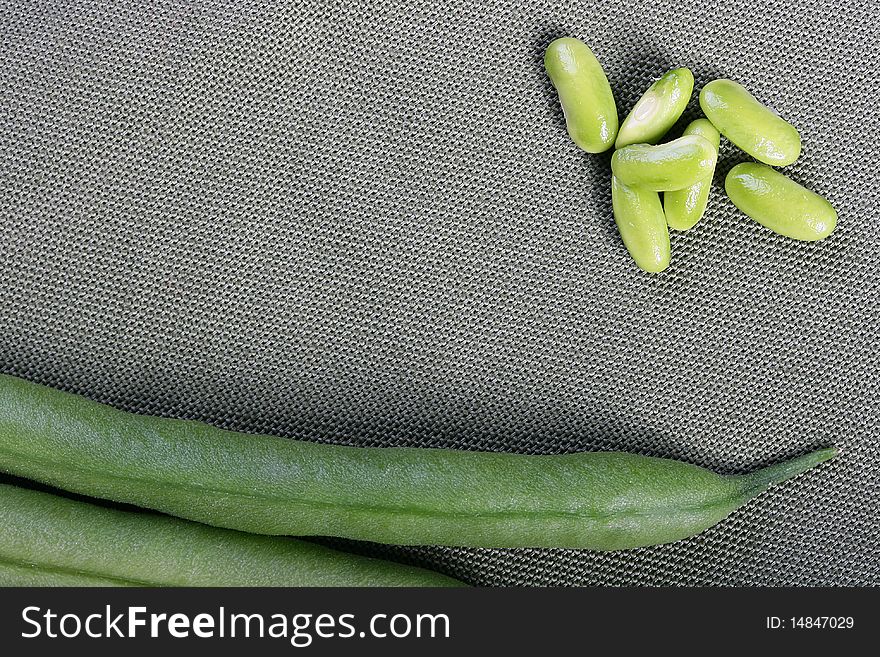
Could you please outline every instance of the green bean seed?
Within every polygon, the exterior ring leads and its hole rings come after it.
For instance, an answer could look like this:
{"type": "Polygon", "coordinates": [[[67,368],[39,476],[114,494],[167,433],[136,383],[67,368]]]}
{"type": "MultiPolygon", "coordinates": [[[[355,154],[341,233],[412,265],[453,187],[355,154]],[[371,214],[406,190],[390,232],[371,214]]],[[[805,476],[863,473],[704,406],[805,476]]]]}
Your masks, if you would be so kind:
{"type": "MultiPolygon", "coordinates": [[[[706,208],[711,187],[714,170],[713,166],[713,173],[684,189],[664,192],[663,204],[667,222],[670,228],[682,231],[691,229],[700,219],[706,208]]],[[[703,137],[711,143],[717,154],[720,144],[720,135],[717,129],[706,119],[697,119],[689,124],[685,130],[683,135],[697,135],[703,137]]]]}
{"type": "Polygon", "coordinates": [[[752,157],[768,165],[783,166],[791,164],[799,157],[801,150],[800,135],[796,129],[772,110],[762,104],[740,84],[726,79],[717,79],[704,86],[699,97],[701,108],[713,125],[730,141],[752,157]]]}
{"type": "Polygon", "coordinates": [[[561,38],[552,42],[546,50],[544,62],[549,76],[558,93],[570,136],[579,147],[590,153],[599,153],[607,150],[613,145],[618,129],[618,114],[610,85],[600,63],[589,48],[579,40],[571,38],[561,38]]]}
{"type": "Polygon", "coordinates": [[[800,185],[784,175],[765,165],[754,163],[742,163],[733,167],[726,177],[725,188],[728,195],[738,208],[757,222],[779,234],[798,240],[813,241],[824,239],[836,228],[837,213],[826,199],[800,185]]]}
{"type": "Polygon", "coordinates": [[[263,534],[337,536],[399,544],[434,544],[483,547],[561,547],[612,550],[676,541],[706,529],[769,487],[834,456],[835,449],[822,450],[742,476],[724,476],[681,462],[626,453],[600,452],[542,456],[423,448],[365,448],[316,443],[225,431],[199,422],[130,414],[75,395],[0,374],[0,471],[34,479],[63,489],[150,508],[213,525],[263,534]]]}
{"type": "Polygon", "coordinates": [[[656,191],[669,191],[683,189],[712,175],[717,159],[717,150],[711,142],[698,135],[687,135],[667,143],[654,146],[645,144],[634,144],[615,151],[611,161],[613,174],[623,183],[630,186],[637,186],[656,191]]]}
{"type": "Polygon", "coordinates": [[[657,192],[637,187],[629,187],[620,182],[616,177],[612,176],[612,202],[615,221],[626,248],[639,267],[648,272],[660,272],[667,268],[670,261],[670,241],[666,219],[657,192]]]}
{"type": "Polygon", "coordinates": [[[307,542],[282,537],[254,535],[153,514],[115,510],[28,489],[0,484],[0,585],[77,586],[449,586],[462,585],[449,577],[418,568],[341,552],[307,542]]]}
{"type": "Polygon", "coordinates": [[[669,71],[653,84],[635,105],[620,127],[615,145],[618,149],[631,144],[642,143],[656,144],[669,130],[679,118],[689,102],[694,86],[694,76],[688,68],[678,68],[669,71]]]}

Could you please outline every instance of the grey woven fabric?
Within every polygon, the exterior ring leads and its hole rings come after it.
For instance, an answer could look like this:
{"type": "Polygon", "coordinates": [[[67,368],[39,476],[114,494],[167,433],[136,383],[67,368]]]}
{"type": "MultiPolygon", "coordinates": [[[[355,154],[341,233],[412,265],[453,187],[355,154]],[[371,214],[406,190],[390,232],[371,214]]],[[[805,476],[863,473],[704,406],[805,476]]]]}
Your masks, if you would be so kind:
{"type": "MultiPolygon", "coordinates": [[[[612,449],[678,458],[726,472],[744,471],[832,443],[843,449],[840,459],[774,489],[699,537],[670,545],[613,554],[550,550],[409,549],[355,544],[351,548],[432,566],[478,585],[877,585],[880,581],[880,418],[878,163],[877,157],[878,15],[867,0],[525,2],[156,0],[0,3],[0,370],[147,413],[203,419],[230,428],[350,444],[431,446],[540,453],[612,449]],[[821,244],[798,243],[775,235],[739,214],[722,192],[723,175],[745,156],[725,144],[708,213],[697,229],[672,236],[673,265],[662,275],[641,274],[627,256],[610,216],[609,157],[584,155],[568,140],[557,99],[542,69],[543,48],[561,34],[581,37],[604,63],[623,116],[652,80],[672,66],[690,66],[700,86],[714,77],[734,77],[800,128],[805,148],[790,175],[831,199],[841,215],[837,232],[821,244]]],[[[695,100],[684,119],[699,115],[695,100]]]]}

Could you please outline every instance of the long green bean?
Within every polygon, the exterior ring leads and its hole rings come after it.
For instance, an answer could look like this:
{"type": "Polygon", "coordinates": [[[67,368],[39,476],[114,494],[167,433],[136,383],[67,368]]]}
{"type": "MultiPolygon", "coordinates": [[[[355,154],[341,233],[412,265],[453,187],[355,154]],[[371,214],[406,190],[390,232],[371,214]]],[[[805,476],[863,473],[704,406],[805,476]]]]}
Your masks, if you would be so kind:
{"type": "Polygon", "coordinates": [[[0,376],[0,470],[42,481],[67,490],[133,504],[218,526],[265,534],[328,535],[391,543],[502,547],[537,546],[614,550],[668,542],[699,533],[769,487],[834,456],[835,449],[822,450],[742,476],[724,476],[678,461],[614,452],[540,456],[418,448],[364,448],[323,444],[226,431],[199,422],[137,415],[10,376],[0,376]]]}
{"type": "Polygon", "coordinates": [[[0,484],[0,585],[61,586],[451,586],[462,584],[448,577],[419,568],[341,552],[307,542],[282,537],[248,534],[154,514],[110,509],[20,487],[0,484]]]}

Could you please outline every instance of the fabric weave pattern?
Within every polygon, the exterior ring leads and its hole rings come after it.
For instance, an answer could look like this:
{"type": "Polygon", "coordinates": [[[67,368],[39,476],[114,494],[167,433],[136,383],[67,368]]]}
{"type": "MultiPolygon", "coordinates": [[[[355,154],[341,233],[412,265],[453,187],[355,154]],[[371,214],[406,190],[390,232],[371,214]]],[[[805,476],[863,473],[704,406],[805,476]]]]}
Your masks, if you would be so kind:
{"type": "MultiPolygon", "coordinates": [[[[349,444],[423,446],[544,453],[609,449],[677,458],[726,472],[745,471],[832,443],[843,449],[837,460],[772,490],[706,533],[676,544],[611,554],[558,550],[481,550],[336,544],[437,568],[476,585],[880,585],[880,311],[880,226],[876,214],[877,160],[878,12],[869,2],[852,0],[588,2],[146,0],[0,1],[0,370],[145,413],[202,419],[227,428],[349,444]],[[625,252],[611,217],[609,155],[586,155],[572,144],[541,60],[547,43],[564,34],[587,41],[604,65],[623,116],[654,79],[673,66],[690,66],[698,88],[716,76],[736,79],[793,123],[803,135],[803,155],[786,173],[829,199],[840,214],[836,234],[821,243],[798,243],[773,234],[740,214],[723,193],[723,175],[745,156],[724,141],[707,214],[694,230],[672,236],[672,266],[660,276],[640,273],[625,252]]],[[[700,113],[695,97],[672,136],[700,113]]]]}

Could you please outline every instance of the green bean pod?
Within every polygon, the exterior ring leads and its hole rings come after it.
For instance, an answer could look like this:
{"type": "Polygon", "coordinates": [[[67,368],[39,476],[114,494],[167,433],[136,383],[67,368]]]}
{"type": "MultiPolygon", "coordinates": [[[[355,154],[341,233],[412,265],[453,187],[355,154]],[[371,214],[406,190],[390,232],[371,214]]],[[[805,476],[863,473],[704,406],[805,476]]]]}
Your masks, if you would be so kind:
{"type": "MultiPolygon", "coordinates": [[[[705,212],[711,187],[714,170],[714,165],[711,173],[705,178],[682,190],[668,191],[664,193],[663,204],[667,222],[670,228],[682,231],[691,229],[698,222],[705,212]]],[[[720,142],[720,133],[707,119],[697,119],[689,124],[684,131],[684,135],[698,135],[710,142],[716,151],[716,160],[720,142]]]]}
{"type": "Polygon", "coordinates": [[[618,149],[631,144],[641,143],[656,144],[669,130],[682,114],[692,95],[694,84],[694,76],[688,68],[677,68],[667,72],[648,89],[635,105],[623,122],[619,130],[615,145],[618,149]]]}
{"type": "Polygon", "coordinates": [[[612,175],[612,204],[615,221],[626,248],[638,266],[643,270],[649,272],[661,272],[669,266],[671,252],[669,234],[666,220],[658,193],[644,188],[626,186],[612,175]]]}
{"type": "Polygon", "coordinates": [[[601,153],[612,147],[618,131],[618,114],[610,85],[599,61],[584,43],[574,38],[560,38],[552,42],[546,50],[544,60],[545,68],[558,94],[565,118],[569,135],[580,148],[591,153],[601,153]]]}
{"type": "Polygon", "coordinates": [[[20,487],[0,484],[0,586],[399,586],[462,586],[456,580],[424,569],[341,552],[318,545],[284,537],[254,535],[154,514],[115,510],[20,487]]]}
{"type": "Polygon", "coordinates": [[[717,150],[709,141],[698,135],[688,135],[661,145],[634,144],[615,151],[611,161],[613,174],[623,183],[630,186],[636,186],[655,191],[672,191],[686,188],[712,175],[717,159],[717,150]]]}
{"type": "Polygon", "coordinates": [[[786,166],[797,160],[801,151],[801,140],[798,131],[776,113],[761,103],[739,83],[725,79],[718,79],[707,84],[700,93],[699,100],[703,112],[718,130],[735,145],[759,161],[772,166],[786,166]]]}
{"type": "Polygon", "coordinates": [[[614,452],[540,456],[421,448],[364,448],[323,444],[225,431],[199,422],[131,414],[78,396],[0,374],[0,470],[44,482],[69,491],[130,503],[213,525],[262,534],[338,536],[386,543],[489,547],[559,547],[613,550],[675,541],[706,529],[770,486],[832,457],[835,450],[823,450],[743,476],[721,476],[696,466],[671,460],[614,452]]]}
{"type": "Polygon", "coordinates": [[[765,165],[754,163],[742,163],[733,167],[726,177],[725,188],[729,197],[740,210],[762,225],[777,233],[797,240],[814,241],[823,239],[832,233],[837,223],[837,213],[826,199],[800,185],[781,173],[765,165]]]}

